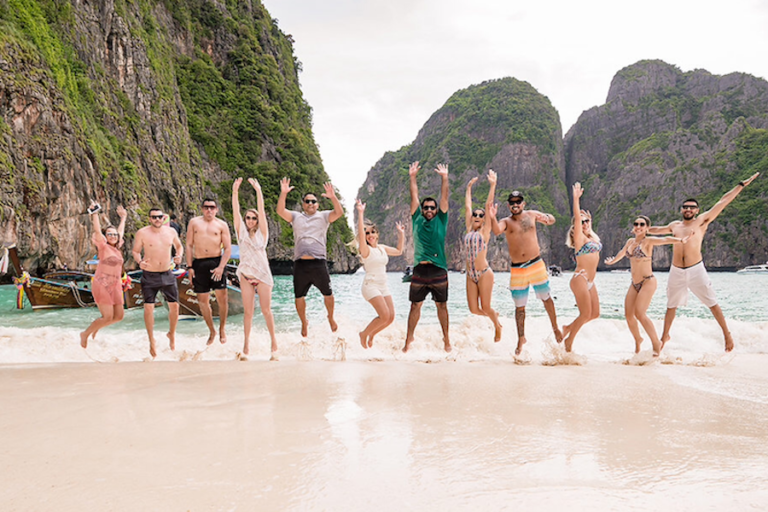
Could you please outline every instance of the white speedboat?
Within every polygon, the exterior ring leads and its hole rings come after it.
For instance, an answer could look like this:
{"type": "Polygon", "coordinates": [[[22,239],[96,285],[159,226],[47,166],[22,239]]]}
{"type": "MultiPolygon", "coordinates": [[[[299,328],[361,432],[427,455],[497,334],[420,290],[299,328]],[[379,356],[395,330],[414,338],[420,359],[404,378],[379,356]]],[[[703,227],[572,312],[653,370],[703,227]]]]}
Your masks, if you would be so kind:
{"type": "Polygon", "coordinates": [[[765,264],[749,266],[744,268],[737,271],[737,273],[768,273],[768,262],[765,264]]]}

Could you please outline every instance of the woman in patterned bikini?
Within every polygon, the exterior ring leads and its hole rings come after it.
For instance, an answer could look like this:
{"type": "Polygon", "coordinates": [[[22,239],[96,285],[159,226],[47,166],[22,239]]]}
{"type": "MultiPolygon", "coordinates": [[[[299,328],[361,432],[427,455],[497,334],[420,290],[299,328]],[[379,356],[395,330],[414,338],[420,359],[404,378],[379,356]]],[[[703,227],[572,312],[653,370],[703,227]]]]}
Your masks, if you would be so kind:
{"type": "Polygon", "coordinates": [[[661,344],[653,323],[646,313],[657,287],[657,283],[652,271],[652,255],[654,246],[679,243],[685,243],[688,238],[646,236],[651,223],[649,218],[641,215],[635,218],[633,230],[635,237],[628,239],[624,246],[615,257],[604,260],[607,265],[612,265],[620,261],[626,256],[630,260],[632,280],[625,299],[625,315],[628,326],[635,340],[636,346],[635,352],[639,354],[641,345],[643,340],[638,327],[638,320],[642,325],[652,342],[654,358],[660,354],[661,344]]]}
{"type": "Polygon", "coordinates": [[[580,198],[584,192],[579,182],[573,184],[573,222],[569,230],[566,240],[566,245],[574,250],[576,269],[570,282],[570,287],[574,294],[579,311],[579,316],[570,324],[563,327],[564,342],[565,350],[570,353],[576,335],[584,324],[599,317],[600,309],[598,293],[594,283],[602,245],[598,236],[592,229],[592,217],[590,212],[580,209],[580,198]]]}
{"type": "Polygon", "coordinates": [[[123,263],[124,259],[121,251],[124,241],[123,237],[127,215],[126,210],[121,206],[117,206],[117,213],[120,218],[120,222],[117,228],[111,225],[102,232],[98,213],[101,209],[93,202],[89,211],[93,228],[92,242],[98,251],[98,265],[92,281],[92,294],[102,316],[93,321],[87,329],[80,334],[82,347],[87,348],[88,338],[104,327],[122,321],[124,314],[124,301],[122,283],[123,263]]]}
{"type": "Polygon", "coordinates": [[[255,305],[255,295],[258,293],[260,307],[271,339],[271,360],[278,360],[278,348],[276,340],[274,320],[271,308],[272,289],[274,284],[266,252],[269,235],[261,186],[255,178],[247,179],[257,193],[257,209],[246,209],[244,220],[240,214],[239,189],[243,179],[238,177],[233,183],[232,200],[234,225],[240,250],[240,261],[237,271],[242,296],[244,311],[243,323],[244,327],[244,341],[243,354],[249,355],[249,341],[255,305]]]}
{"type": "Polygon", "coordinates": [[[472,209],[472,187],[478,178],[472,178],[467,186],[465,198],[465,205],[467,233],[464,238],[464,244],[466,252],[466,286],[468,306],[472,314],[489,317],[493,323],[495,328],[494,342],[500,341],[502,330],[498,313],[491,308],[491,299],[494,282],[494,274],[487,260],[487,250],[491,229],[490,215],[495,217],[496,212],[493,203],[497,177],[495,171],[489,170],[488,179],[490,186],[488,197],[485,204],[486,208],[472,209]],[[486,216],[487,211],[490,216],[486,216]]]}

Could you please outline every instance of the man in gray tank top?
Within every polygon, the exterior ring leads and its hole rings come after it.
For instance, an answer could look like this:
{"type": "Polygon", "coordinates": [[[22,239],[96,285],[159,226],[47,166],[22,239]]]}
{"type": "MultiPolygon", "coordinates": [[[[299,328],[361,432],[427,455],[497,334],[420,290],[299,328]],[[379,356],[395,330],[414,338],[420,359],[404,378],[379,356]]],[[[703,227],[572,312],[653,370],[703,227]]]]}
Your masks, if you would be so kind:
{"type": "Polygon", "coordinates": [[[308,333],[308,322],[306,316],[306,305],[305,298],[311,286],[316,286],[323,295],[331,330],[335,333],[338,327],[334,319],[334,299],[326,259],[326,250],[327,232],[330,224],[343,216],[343,209],[330,182],[324,184],[325,191],[321,196],[332,200],[334,210],[318,211],[318,200],[315,194],[307,193],[302,197],[302,212],[286,210],[287,194],[295,188],[290,185],[290,179],[284,177],[280,183],[280,193],[277,204],[277,214],[292,225],[294,237],[294,283],[295,307],[302,323],[301,336],[306,337],[308,333]]]}

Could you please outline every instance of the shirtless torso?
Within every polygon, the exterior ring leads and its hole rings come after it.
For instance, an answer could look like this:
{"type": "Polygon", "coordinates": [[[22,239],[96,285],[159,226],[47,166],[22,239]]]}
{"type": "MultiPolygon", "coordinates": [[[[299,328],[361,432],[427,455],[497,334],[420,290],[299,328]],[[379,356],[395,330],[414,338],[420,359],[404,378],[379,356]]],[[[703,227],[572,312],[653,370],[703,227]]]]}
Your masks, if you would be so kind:
{"type": "Polygon", "coordinates": [[[187,245],[190,250],[189,257],[195,259],[218,257],[222,255],[222,246],[227,245],[227,242],[231,243],[231,239],[228,226],[225,222],[219,219],[206,220],[203,216],[192,218],[188,226],[187,237],[187,245]]]}
{"type": "Polygon", "coordinates": [[[711,222],[702,216],[691,220],[675,221],[669,225],[672,235],[679,238],[684,238],[689,237],[686,244],[677,244],[673,246],[673,265],[680,268],[687,268],[697,264],[702,261],[702,256],[701,249],[704,236],[711,222]]]}
{"type": "Polygon", "coordinates": [[[165,272],[173,267],[173,262],[180,263],[182,251],[182,246],[176,231],[168,226],[162,226],[158,227],[151,225],[142,228],[136,232],[133,250],[134,257],[139,263],[139,267],[143,270],[154,272],[165,272]],[[171,248],[176,246],[176,257],[171,257],[171,248]]]}
{"type": "Polygon", "coordinates": [[[523,263],[535,258],[540,255],[540,248],[537,235],[536,222],[541,218],[543,219],[547,215],[537,211],[532,210],[524,211],[517,215],[512,215],[500,221],[499,225],[504,231],[508,246],[510,256],[512,263],[523,263]]]}

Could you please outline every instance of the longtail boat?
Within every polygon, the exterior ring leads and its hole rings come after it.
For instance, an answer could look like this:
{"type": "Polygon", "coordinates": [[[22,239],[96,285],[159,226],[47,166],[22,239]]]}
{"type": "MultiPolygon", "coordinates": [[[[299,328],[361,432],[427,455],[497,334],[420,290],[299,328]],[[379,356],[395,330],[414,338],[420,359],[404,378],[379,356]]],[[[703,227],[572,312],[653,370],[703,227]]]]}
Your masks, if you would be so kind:
{"type": "MultiPolygon", "coordinates": [[[[199,301],[196,293],[194,292],[191,280],[186,270],[182,270],[177,276],[179,292],[180,315],[201,317],[202,313],[199,306],[199,301]]],[[[243,313],[242,297],[238,279],[235,273],[237,267],[233,265],[227,265],[225,272],[228,282],[227,288],[228,292],[228,315],[234,315],[243,313]]],[[[210,292],[210,303],[214,318],[219,316],[219,306],[214,292],[210,292]]]]}

